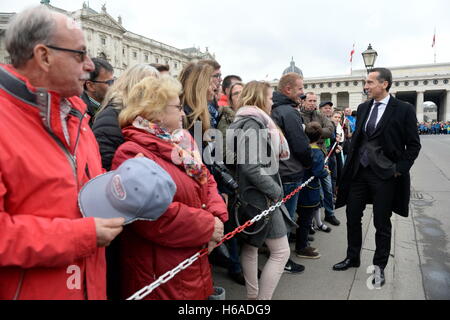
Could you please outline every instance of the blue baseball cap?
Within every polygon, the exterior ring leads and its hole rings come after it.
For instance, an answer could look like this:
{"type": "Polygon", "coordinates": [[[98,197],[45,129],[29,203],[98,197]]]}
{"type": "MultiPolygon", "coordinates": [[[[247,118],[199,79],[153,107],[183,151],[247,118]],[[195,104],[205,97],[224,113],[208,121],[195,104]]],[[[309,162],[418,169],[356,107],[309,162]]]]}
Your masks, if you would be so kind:
{"type": "Polygon", "coordinates": [[[121,217],[125,218],[125,224],[129,224],[136,220],[142,220],[155,221],[164,213],[172,202],[176,191],[176,186],[170,175],[155,162],[145,157],[139,157],[126,160],[116,169],[93,179],[84,185],[79,194],[78,200],[81,213],[84,217],[111,218],[116,218],[121,217]]]}

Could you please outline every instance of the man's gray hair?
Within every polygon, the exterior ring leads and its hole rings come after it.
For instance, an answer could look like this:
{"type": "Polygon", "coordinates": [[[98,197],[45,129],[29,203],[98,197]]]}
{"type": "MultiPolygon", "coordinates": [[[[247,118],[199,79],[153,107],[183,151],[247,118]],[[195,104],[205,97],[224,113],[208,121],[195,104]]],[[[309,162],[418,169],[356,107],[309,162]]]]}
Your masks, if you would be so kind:
{"type": "Polygon", "coordinates": [[[33,51],[35,46],[39,44],[49,44],[54,35],[56,23],[55,18],[51,10],[46,7],[41,5],[41,6],[29,8],[15,15],[9,24],[5,34],[5,42],[6,48],[10,56],[13,66],[17,68],[23,66],[27,61],[33,57],[33,51]]]}

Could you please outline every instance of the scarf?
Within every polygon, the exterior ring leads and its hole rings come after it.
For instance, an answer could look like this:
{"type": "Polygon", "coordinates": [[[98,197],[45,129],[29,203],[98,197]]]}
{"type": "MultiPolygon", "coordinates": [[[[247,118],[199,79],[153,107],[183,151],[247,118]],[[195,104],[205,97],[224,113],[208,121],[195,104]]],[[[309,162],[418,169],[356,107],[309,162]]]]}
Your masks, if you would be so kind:
{"type": "Polygon", "coordinates": [[[188,131],[180,129],[173,132],[172,134],[166,129],[139,116],[138,116],[133,123],[134,127],[141,129],[161,139],[161,140],[169,142],[173,147],[171,157],[173,163],[181,167],[185,170],[186,174],[196,180],[200,184],[202,185],[206,183],[208,178],[207,173],[208,171],[206,167],[203,163],[197,147],[190,135],[188,131]]]}
{"type": "Polygon", "coordinates": [[[269,132],[269,136],[270,144],[272,148],[275,152],[279,159],[284,160],[288,160],[290,156],[289,146],[286,139],[281,131],[277,126],[270,116],[261,109],[255,106],[244,106],[238,109],[236,114],[235,121],[236,121],[245,117],[252,117],[257,119],[261,122],[268,128],[269,132]]]}

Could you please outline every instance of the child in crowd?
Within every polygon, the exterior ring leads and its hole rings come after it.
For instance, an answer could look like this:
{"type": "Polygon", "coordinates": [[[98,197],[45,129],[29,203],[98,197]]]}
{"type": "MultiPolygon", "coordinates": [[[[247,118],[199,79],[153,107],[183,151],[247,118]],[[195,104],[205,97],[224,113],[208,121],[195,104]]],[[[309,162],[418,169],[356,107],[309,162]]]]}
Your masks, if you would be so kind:
{"type": "Polygon", "coordinates": [[[306,125],[305,132],[310,141],[313,163],[310,169],[306,169],[304,179],[305,181],[314,176],[314,180],[300,192],[297,209],[299,214],[298,223],[299,227],[297,231],[301,235],[297,238],[296,247],[296,253],[298,257],[304,258],[315,259],[320,258],[320,254],[316,249],[309,246],[308,243],[307,238],[312,221],[313,218],[319,216],[319,227],[323,226],[320,220],[320,185],[319,178],[325,178],[329,173],[324,163],[324,155],[321,149],[317,144],[322,135],[322,128],[319,122],[311,122],[306,125]]]}

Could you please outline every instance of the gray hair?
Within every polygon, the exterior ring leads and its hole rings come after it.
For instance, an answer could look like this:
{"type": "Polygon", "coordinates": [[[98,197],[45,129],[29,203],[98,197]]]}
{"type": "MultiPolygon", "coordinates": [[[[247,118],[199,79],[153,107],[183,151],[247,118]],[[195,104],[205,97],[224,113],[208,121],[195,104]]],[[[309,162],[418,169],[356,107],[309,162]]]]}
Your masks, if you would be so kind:
{"type": "Polygon", "coordinates": [[[51,10],[46,7],[41,5],[41,6],[29,8],[15,15],[9,24],[5,34],[5,42],[6,48],[10,56],[13,66],[17,68],[22,66],[33,57],[33,51],[35,46],[39,44],[48,44],[53,37],[55,32],[56,26],[55,18],[51,10]]]}

